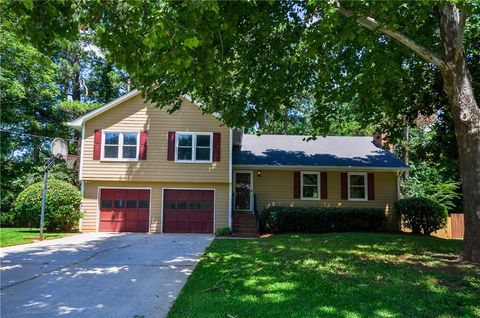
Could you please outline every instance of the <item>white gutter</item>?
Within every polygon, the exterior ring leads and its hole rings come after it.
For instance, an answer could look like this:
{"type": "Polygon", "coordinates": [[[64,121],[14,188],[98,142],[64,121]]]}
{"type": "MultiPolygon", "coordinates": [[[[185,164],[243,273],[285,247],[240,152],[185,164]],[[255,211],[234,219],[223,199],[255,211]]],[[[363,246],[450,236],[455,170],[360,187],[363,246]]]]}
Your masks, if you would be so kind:
{"type": "Polygon", "coordinates": [[[347,170],[350,171],[408,171],[409,169],[408,167],[404,168],[400,167],[368,167],[346,166],[323,166],[301,165],[240,165],[234,164],[232,168],[239,169],[243,169],[274,170],[318,170],[341,171],[347,170]]]}

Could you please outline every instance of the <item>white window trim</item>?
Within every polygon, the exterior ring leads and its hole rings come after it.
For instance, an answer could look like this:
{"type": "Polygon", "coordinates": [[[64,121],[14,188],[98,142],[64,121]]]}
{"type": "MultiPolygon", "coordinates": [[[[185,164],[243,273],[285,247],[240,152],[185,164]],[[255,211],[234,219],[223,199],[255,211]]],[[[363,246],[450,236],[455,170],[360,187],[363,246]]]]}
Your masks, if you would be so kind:
{"type": "Polygon", "coordinates": [[[253,179],[253,171],[249,171],[239,170],[234,172],[234,181],[233,186],[234,190],[234,210],[237,211],[248,211],[252,212],[254,209],[253,204],[254,206],[254,198],[253,179]],[[235,208],[236,206],[236,179],[237,173],[246,173],[250,174],[250,205],[249,209],[237,209],[235,208]]]}
{"type": "Polygon", "coordinates": [[[348,187],[348,200],[351,201],[368,201],[368,186],[367,173],[365,172],[349,172],[348,175],[347,185],[348,187]],[[365,198],[351,198],[350,193],[350,176],[352,175],[359,175],[364,176],[365,198]]]}
{"type": "Polygon", "coordinates": [[[213,161],[213,132],[187,132],[177,131],[175,137],[175,162],[182,163],[212,163],[213,161]],[[178,159],[178,146],[179,140],[178,136],[183,134],[190,135],[192,135],[192,160],[182,160],[178,159]],[[208,135],[210,138],[210,160],[196,160],[196,137],[199,135],[208,135]]]}
{"type": "Polygon", "coordinates": [[[301,200],[312,200],[317,201],[321,199],[320,186],[320,173],[318,172],[314,172],[302,171],[301,174],[301,200]],[[317,175],[317,188],[318,198],[304,197],[303,192],[303,185],[304,187],[303,180],[303,176],[306,174],[313,175],[317,175]]]}
{"type": "Polygon", "coordinates": [[[101,161],[139,161],[139,156],[140,148],[139,150],[140,142],[140,131],[117,130],[102,130],[101,151],[101,161]],[[105,147],[105,133],[119,133],[119,141],[118,148],[119,146],[118,154],[118,158],[106,158],[104,157],[105,147]],[[137,133],[136,156],[135,158],[122,158],[123,156],[123,133],[137,133]]]}

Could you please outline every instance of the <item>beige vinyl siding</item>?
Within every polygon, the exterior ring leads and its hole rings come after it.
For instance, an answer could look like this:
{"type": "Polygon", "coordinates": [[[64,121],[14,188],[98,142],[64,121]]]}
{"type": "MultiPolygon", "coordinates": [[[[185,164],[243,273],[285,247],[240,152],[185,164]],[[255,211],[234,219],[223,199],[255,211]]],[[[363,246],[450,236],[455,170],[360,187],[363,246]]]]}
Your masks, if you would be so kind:
{"type": "Polygon", "coordinates": [[[175,183],[141,182],[126,182],[104,181],[87,181],[84,186],[84,197],[82,207],[84,214],[81,230],[83,232],[97,231],[98,207],[98,202],[99,188],[104,187],[133,188],[151,188],[150,217],[150,232],[162,232],[162,206],[163,202],[162,193],[162,188],[187,188],[192,189],[196,188],[215,189],[215,228],[228,227],[228,207],[229,189],[228,184],[214,183],[175,183]]]}
{"type": "Polygon", "coordinates": [[[229,142],[230,131],[228,127],[222,126],[220,121],[212,115],[202,115],[200,108],[190,102],[183,100],[181,109],[173,114],[168,114],[166,109],[160,109],[145,103],[140,94],[85,122],[85,136],[83,146],[82,171],[81,178],[85,180],[150,181],[179,182],[228,182],[229,178],[228,168],[229,164],[230,146],[229,142]],[[178,163],[167,160],[168,143],[167,138],[169,131],[208,132],[221,132],[221,161],[209,163],[178,163]],[[147,160],[120,162],[93,160],[93,153],[94,133],[95,129],[121,131],[148,131],[147,160]]]}
{"type": "MultiPolygon", "coordinates": [[[[375,172],[374,182],[375,186],[375,200],[369,201],[357,201],[341,200],[341,171],[327,171],[327,193],[328,199],[323,200],[309,200],[293,199],[294,186],[293,181],[293,171],[287,170],[262,170],[259,178],[255,169],[253,184],[253,190],[257,197],[259,211],[268,206],[311,206],[334,207],[378,207],[384,209],[388,220],[390,228],[395,229],[398,225],[393,210],[393,203],[397,197],[396,172],[375,172]]],[[[322,172],[320,170],[311,172],[322,172]]]]}

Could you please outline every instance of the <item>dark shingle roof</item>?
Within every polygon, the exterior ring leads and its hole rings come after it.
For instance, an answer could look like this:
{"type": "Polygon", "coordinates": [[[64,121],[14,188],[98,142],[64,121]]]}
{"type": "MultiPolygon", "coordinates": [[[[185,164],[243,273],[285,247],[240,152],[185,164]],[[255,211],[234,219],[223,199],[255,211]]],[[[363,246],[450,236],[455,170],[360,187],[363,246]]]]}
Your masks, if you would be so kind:
{"type": "Polygon", "coordinates": [[[404,162],[388,151],[375,146],[372,141],[372,137],[349,137],[337,136],[319,137],[315,140],[308,141],[304,140],[307,136],[277,135],[263,135],[259,136],[244,134],[241,148],[235,147],[233,151],[233,165],[250,165],[254,166],[259,165],[282,166],[314,166],[343,167],[347,166],[356,167],[369,167],[373,168],[377,167],[388,168],[407,168],[404,162]]]}

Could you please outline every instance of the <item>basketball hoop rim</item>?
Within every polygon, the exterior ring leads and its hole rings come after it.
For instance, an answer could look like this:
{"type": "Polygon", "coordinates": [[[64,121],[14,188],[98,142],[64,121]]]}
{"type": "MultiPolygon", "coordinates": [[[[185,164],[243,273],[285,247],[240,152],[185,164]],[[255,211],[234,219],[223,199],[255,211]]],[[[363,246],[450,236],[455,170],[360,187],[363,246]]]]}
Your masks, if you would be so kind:
{"type": "Polygon", "coordinates": [[[79,157],[79,155],[67,154],[67,156],[61,159],[65,160],[67,168],[73,168],[74,165],[76,161],[79,157]]]}

